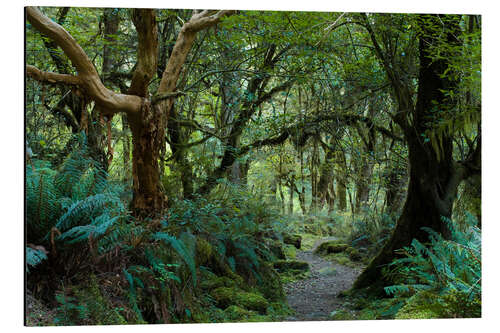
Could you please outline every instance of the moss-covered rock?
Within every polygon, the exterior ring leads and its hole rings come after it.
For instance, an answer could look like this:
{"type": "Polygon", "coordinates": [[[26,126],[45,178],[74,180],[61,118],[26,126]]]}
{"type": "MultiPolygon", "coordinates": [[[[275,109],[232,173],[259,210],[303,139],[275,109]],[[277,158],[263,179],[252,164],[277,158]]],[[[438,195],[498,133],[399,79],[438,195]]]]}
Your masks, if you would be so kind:
{"type": "Polygon", "coordinates": [[[301,235],[293,234],[294,235],[286,234],[283,236],[283,240],[285,244],[288,244],[293,245],[298,249],[302,248],[301,247],[301,243],[302,239],[301,235]]]}
{"type": "Polygon", "coordinates": [[[208,290],[208,291],[221,287],[236,287],[238,286],[238,282],[230,278],[225,276],[222,277],[216,276],[202,280],[200,283],[200,288],[204,290],[208,290]]]}
{"type": "Polygon", "coordinates": [[[276,269],[280,272],[285,272],[290,270],[309,271],[309,265],[307,262],[299,261],[293,261],[295,260],[289,261],[281,260],[279,261],[278,261],[273,264],[275,269],[276,269]]]}
{"type": "Polygon", "coordinates": [[[428,319],[443,318],[440,315],[436,306],[437,299],[437,295],[429,292],[420,292],[406,300],[406,304],[399,310],[395,316],[395,319],[428,319]]]}
{"type": "Polygon", "coordinates": [[[265,313],[267,308],[269,304],[267,300],[261,295],[257,293],[247,292],[237,288],[221,287],[213,290],[211,294],[216,302],[216,305],[220,308],[225,309],[231,305],[237,305],[246,309],[251,310],[257,311],[261,313],[265,313]]]}
{"type": "Polygon", "coordinates": [[[283,290],[283,286],[279,275],[276,271],[271,264],[262,263],[260,266],[259,273],[261,277],[260,281],[257,286],[258,290],[263,294],[265,298],[271,301],[280,301],[284,299],[285,295],[283,290]]]}
{"type": "Polygon", "coordinates": [[[339,243],[338,241],[329,241],[321,244],[316,248],[315,253],[324,255],[332,253],[339,253],[344,251],[349,247],[348,245],[343,243],[339,243]]]}
{"type": "Polygon", "coordinates": [[[216,306],[222,309],[224,309],[231,305],[237,304],[236,303],[236,296],[241,290],[237,288],[222,287],[218,287],[211,292],[211,294],[215,301],[216,306]]]}
{"type": "Polygon", "coordinates": [[[251,310],[257,311],[262,314],[266,313],[267,307],[269,306],[269,302],[261,295],[257,293],[246,292],[242,292],[237,295],[237,304],[251,310]]]}
{"type": "Polygon", "coordinates": [[[359,261],[363,258],[362,257],[360,253],[357,249],[352,247],[348,247],[345,251],[349,256],[349,258],[353,261],[359,261]]]}
{"type": "Polygon", "coordinates": [[[276,240],[273,240],[268,243],[269,250],[271,251],[271,252],[277,259],[282,260],[286,259],[285,252],[283,246],[283,245],[280,241],[276,240]]]}
{"type": "Polygon", "coordinates": [[[296,257],[297,249],[292,245],[286,244],[284,247],[285,258],[282,259],[296,259],[296,257]]]}
{"type": "Polygon", "coordinates": [[[243,321],[247,320],[254,314],[253,312],[243,308],[236,305],[232,305],[228,307],[224,310],[224,312],[225,316],[231,321],[243,321]]]}

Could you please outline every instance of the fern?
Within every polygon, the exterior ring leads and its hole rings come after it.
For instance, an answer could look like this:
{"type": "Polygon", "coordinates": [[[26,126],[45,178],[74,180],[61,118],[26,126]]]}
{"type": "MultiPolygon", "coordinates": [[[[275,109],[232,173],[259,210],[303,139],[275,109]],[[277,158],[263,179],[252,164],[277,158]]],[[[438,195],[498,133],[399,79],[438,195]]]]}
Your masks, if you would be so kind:
{"type": "Polygon", "coordinates": [[[56,222],[55,227],[61,231],[67,230],[75,226],[82,225],[86,225],[91,223],[93,219],[100,215],[110,211],[118,213],[124,211],[123,203],[117,197],[105,194],[95,194],[97,195],[90,196],[82,200],[74,202],[69,208],[56,222]]]}
{"type": "Polygon", "coordinates": [[[41,238],[52,228],[53,222],[59,217],[62,212],[62,207],[59,201],[60,195],[54,184],[55,171],[51,169],[49,165],[40,161],[34,162],[35,168],[31,166],[27,166],[26,179],[26,203],[27,233],[29,242],[38,243],[41,238]]]}
{"type": "Polygon", "coordinates": [[[412,241],[411,247],[405,248],[406,258],[396,259],[389,265],[395,269],[392,274],[394,278],[402,283],[384,288],[388,294],[401,294],[423,290],[434,290],[439,293],[445,293],[456,291],[468,295],[469,299],[481,298],[481,265],[480,230],[475,226],[476,221],[470,214],[467,228],[461,230],[449,220],[445,220],[452,233],[452,240],[446,240],[439,234],[430,229],[424,228],[429,234],[430,244],[426,246],[416,240],[412,241]]]}
{"type": "Polygon", "coordinates": [[[42,261],[47,259],[46,255],[43,251],[31,248],[32,247],[26,247],[26,256],[27,272],[29,272],[29,267],[34,267],[41,263],[42,261]]]}
{"type": "Polygon", "coordinates": [[[165,242],[171,246],[175,250],[179,256],[185,263],[189,269],[192,275],[193,279],[193,284],[196,285],[197,278],[196,277],[196,267],[194,255],[194,251],[190,251],[184,242],[168,234],[162,232],[158,232],[153,235],[153,239],[157,240],[161,240],[165,242]]]}

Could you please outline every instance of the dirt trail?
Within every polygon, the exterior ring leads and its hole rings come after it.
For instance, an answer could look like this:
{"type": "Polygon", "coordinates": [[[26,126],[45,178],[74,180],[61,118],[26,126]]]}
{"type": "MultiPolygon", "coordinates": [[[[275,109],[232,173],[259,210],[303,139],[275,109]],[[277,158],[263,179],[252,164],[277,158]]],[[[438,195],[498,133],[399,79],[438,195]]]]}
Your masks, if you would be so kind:
{"type": "Polygon", "coordinates": [[[297,251],[297,260],[308,262],[310,266],[311,274],[309,278],[290,283],[285,286],[288,303],[292,309],[296,311],[295,315],[286,319],[288,321],[315,321],[328,320],[331,312],[340,308],[343,300],[337,296],[339,292],[349,289],[352,285],[356,278],[361,272],[361,268],[353,268],[337,264],[324,259],[314,253],[314,249],[322,243],[331,240],[335,240],[334,236],[318,240],[311,251],[297,251]]]}

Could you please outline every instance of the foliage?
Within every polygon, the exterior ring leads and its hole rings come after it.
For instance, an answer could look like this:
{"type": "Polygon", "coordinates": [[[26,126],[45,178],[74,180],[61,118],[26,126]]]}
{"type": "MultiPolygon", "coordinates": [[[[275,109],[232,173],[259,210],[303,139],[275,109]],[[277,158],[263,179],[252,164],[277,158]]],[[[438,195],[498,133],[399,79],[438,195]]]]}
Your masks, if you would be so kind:
{"type": "MultiPolygon", "coordinates": [[[[47,162],[35,160],[32,165],[27,165],[26,178],[26,198],[28,242],[47,247],[54,246],[53,241],[67,245],[85,242],[91,238],[97,241],[107,234],[115,224],[126,219],[126,210],[120,199],[118,189],[108,183],[106,174],[88,155],[85,134],[80,134],[78,144],[70,155],[56,171],[47,162]]],[[[28,249],[27,256],[27,263],[33,266],[40,262],[43,256],[28,249]]]]}
{"type": "Polygon", "coordinates": [[[448,316],[468,316],[477,314],[476,307],[480,303],[481,295],[481,232],[476,226],[477,220],[470,214],[468,223],[462,230],[450,220],[443,220],[452,229],[452,236],[450,240],[445,240],[443,236],[430,229],[425,230],[429,233],[430,245],[425,245],[414,239],[410,247],[405,248],[402,252],[406,257],[394,260],[391,264],[388,274],[397,284],[385,288],[387,293],[399,296],[408,296],[424,291],[432,291],[439,295],[439,301],[446,302],[448,310],[453,312],[453,308],[462,310],[456,313],[448,313],[448,316]]]}

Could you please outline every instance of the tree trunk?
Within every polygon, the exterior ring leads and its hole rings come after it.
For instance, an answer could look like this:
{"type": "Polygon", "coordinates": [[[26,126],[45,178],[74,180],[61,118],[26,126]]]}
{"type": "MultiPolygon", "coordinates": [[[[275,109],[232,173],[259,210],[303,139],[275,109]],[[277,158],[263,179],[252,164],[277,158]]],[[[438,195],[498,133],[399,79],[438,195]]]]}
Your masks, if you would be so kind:
{"type": "MultiPolygon", "coordinates": [[[[123,146],[123,156],[124,172],[123,177],[125,180],[129,180],[130,174],[129,164],[130,162],[130,139],[128,135],[124,135],[122,140],[123,146]]],[[[129,128],[129,126],[126,113],[121,115],[122,119],[122,132],[127,132],[129,128]]]]}
{"type": "Polygon", "coordinates": [[[146,100],[141,111],[142,120],[134,117],[129,118],[132,135],[133,150],[132,167],[133,186],[134,192],[131,207],[135,215],[146,215],[152,212],[160,212],[166,205],[166,197],[162,192],[158,162],[160,155],[160,149],[164,145],[166,122],[165,113],[161,111],[158,107],[152,107],[146,100]]]}
{"type": "Polygon", "coordinates": [[[346,166],[345,157],[343,151],[336,151],[336,162],[339,168],[338,168],[336,173],[337,187],[338,210],[343,212],[347,209],[346,192],[346,176],[345,178],[346,166]]]}
{"type": "Polygon", "coordinates": [[[396,214],[400,209],[406,193],[405,190],[407,183],[408,176],[406,170],[398,165],[394,165],[389,167],[389,171],[387,176],[385,185],[386,191],[386,198],[385,200],[386,208],[385,212],[390,215],[396,214]]]}
{"type": "Polygon", "coordinates": [[[333,169],[334,165],[333,163],[334,155],[334,151],[330,149],[327,149],[324,162],[320,167],[320,178],[317,187],[317,194],[319,198],[319,210],[321,210],[326,202],[330,208],[333,203],[333,198],[330,193],[329,190],[333,181],[333,169]]]}
{"type": "MultiPolygon", "coordinates": [[[[396,256],[395,251],[411,244],[412,239],[416,239],[422,242],[428,241],[428,233],[421,228],[426,227],[440,233],[445,237],[449,237],[449,231],[442,218],[450,218],[459,183],[464,178],[463,169],[453,162],[452,151],[452,137],[447,133],[442,133],[440,145],[432,144],[435,138],[426,141],[422,134],[426,135],[434,129],[429,124],[429,119],[433,119],[433,111],[436,106],[446,109],[450,107],[450,102],[445,95],[445,90],[452,88],[453,83],[440,75],[448,68],[447,57],[432,61],[429,46],[436,42],[436,32],[429,28],[424,22],[421,27],[423,31],[419,37],[419,53],[420,65],[416,107],[412,110],[413,116],[413,124],[402,125],[408,147],[409,154],[410,176],[408,193],[405,205],[391,237],[380,252],[358,278],[352,287],[356,289],[370,286],[376,283],[381,284],[389,282],[382,279],[381,268],[390,263],[396,256]]],[[[442,17],[450,24],[455,24],[452,18],[442,17]]],[[[452,40],[456,38],[448,30],[448,39],[452,40]]],[[[424,16],[431,18],[437,16],[424,16]]],[[[452,26],[446,29],[456,28],[452,26]]]]}
{"type": "Polygon", "coordinates": [[[294,196],[294,189],[295,185],[293,182],[293,180],[290,180],[289,189],[289,200],[288,204],[289,208],[288,211],[289,215],[291,215],[293,214],[294,206],[293,198],[294,196]]]}
{"type": "Polygon", "coordinates": [[[356,183],[356,189],[355,212],[360,214],[360,209],[367,204],[369,199],[370,187],[373,169],[373,164],[370,160],[365,160],[361,168],[358,180],[356,183]]]}

